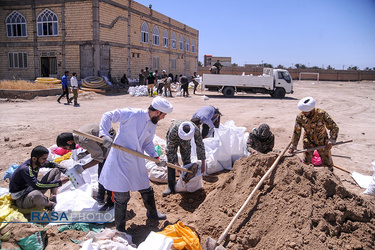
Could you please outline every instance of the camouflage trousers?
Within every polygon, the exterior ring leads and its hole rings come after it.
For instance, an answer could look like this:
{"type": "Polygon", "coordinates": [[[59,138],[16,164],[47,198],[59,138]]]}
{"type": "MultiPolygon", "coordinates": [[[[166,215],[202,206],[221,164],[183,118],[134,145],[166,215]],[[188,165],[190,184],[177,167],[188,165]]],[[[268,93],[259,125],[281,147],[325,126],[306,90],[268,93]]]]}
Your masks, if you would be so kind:
{"type": "MultiPolygon", "coordinates": [[[[331,150],[326,151],[328,150],[323,149],[325,148],[317,150],[321,158],[322,162],[323,165],[329,168],[331,168],[333,167],[333,163],[331,154],[331,150]]],[[[306,149],[312,148],[320,146],[326,145],[328,141],[328,139],[321,141],[312,142],[310,141],[306,138],[304,138],[303,141],[303,148],[306,149]]],[[[303,158],[303,162],[307,164],[311,163],[312,158],[313,156],[313,152],[315,151],[311,151],[309,152],[305,152],[303,153],[304,157],[303,158]]]]}

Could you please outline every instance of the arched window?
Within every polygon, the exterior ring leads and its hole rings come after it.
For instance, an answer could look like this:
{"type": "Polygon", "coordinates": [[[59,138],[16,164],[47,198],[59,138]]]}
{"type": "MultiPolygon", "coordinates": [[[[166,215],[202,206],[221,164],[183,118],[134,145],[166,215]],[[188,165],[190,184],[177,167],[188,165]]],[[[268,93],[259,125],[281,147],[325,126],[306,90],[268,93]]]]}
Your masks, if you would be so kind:
{"type": "Polygon", "coordinates": [[[190,44],[188,36],[186,39],[186,51],[189,52],[190,48],[190,44]]]}
{"type": "Polygon", "coordinates": [[[10,37],[26,37],[27,35],[26,24],[26,20],[24,16],[17,11],[13,11],[7,18],[6,20],[7,36],[10,37]]]}
{"type": "Polygon", "coordinates": [[[184,36],[180,35],[179,40],[179,50],[183,50],[183,37],[184,36]]]}
{"type": "Polygon", "coordinates": [[[141,42],[144,43],[148,43],[148,37],[149,31],[148,26],[146,22],[144,22],[141,27],[141,42]]]}
{"type": "Polygon", "coordinates": [[[191,50],[192,53],[195,53],[195,41],[196,40],[192,39],[192,43],[191,50]]]}
{"type": "Polygon", "coordinates": [[[57,36],[58,34],[58,19],[56,14],[50,10],[46,8],[37,18],[38,37],[39,36],[57,36]]]}
{"type": "Polygon", "coordinates": [[[159,46],[160,42],[159,30],[157,26],[155,26],[153,30],[153,45],[155,45],[159,46]]]}
{"type": "Polygon", "coordinates": [[[172,48],[175,49],[177,48],[177,38],[175,32],[173,32],[172,35],[172,48]]]}
{"type": "Polygon", "coordinates": [[[165,29],[163,33],[163,47],[164,47],[168,48],[169,44],[169,39],[167,30],[165,29]]]}

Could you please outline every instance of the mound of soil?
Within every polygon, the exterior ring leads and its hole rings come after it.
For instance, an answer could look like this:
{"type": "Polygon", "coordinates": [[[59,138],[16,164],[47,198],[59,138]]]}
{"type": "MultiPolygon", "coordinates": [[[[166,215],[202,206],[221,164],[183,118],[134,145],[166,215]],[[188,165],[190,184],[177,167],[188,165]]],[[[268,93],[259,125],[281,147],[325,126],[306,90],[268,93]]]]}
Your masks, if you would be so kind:
{"type": "MultiPolygon", "coordinates": [[[[258,191],[233,226],[223,244],[228,249],[326,249],[375,249],[375,230],[374,207],[360,197],[347,191],[337,176],[324,167],[317,168],[312,166],[303,164],[297,156],[284,158],[258,191]]],[[[217,240],[224,231],[259,181],[276,159],[276,155],[253,155],[236,161],[232,170],[225,179],[221,180],[216,189],[209,193],[204,201],[194,213],[194,217],[188,222],[196,225],[199,233],[202,237],[201,241],[203,245],[208,235],[217,240]]]]}

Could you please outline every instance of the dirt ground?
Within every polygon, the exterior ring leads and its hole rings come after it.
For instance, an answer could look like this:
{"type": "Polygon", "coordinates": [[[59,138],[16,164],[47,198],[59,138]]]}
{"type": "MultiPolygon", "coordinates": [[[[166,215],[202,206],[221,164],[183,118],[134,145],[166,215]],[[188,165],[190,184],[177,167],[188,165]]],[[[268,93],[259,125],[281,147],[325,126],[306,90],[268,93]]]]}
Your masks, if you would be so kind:
{"type": "MultiPolygon", "coordinates": [[[[267,95],[239,93],[232,98],[225,98],[220,93],[201,91],[189,98],[177,97],[167,99],[174,105],[174,111],[158,124],[156,134],[164,139],[171,119],[190,118],[195,111],[204,105],[212,105],[219,108],[223,116],[222,123],[232,119],[237,126],[246,127],[248,131],[262,123],[268,123],[275,136],[275,148],[281,150],[287,146],[291,138],[295,119],[298,113],[297,102],[306,95],[314,97],[318,107],[327,111],[338,125],[340,129],[338,141],[353,139],[352,143],[337,146],[332,149],[334,163],[352,172],[354,171],[367,175],[372,175],[371,162],[375,160],[373,151],[375,142],[375,84],[371,82],[328,82],[294,81],[294,94],[287,95],[285,99],[275,99],[267,95]],[[203,95],[209,96],[209,100],[202,100],[203,95]],[[352,157],[350,159],[339,156],[352,157]]],[[[300,196],[308,200],[287,198],[279,200],[279,195],[292,196],[304,191],[293,190],[290,182],[285,184],[282,180],[277,181],[278,169],[274,175],[275,183],[263,189],[258,197],[254,197],[254,201],[230,233],[230,237],[224,245],[229,249],[280,249],[289,248],[370,249],[375,246],[367,244],[361,237],[375,230],[363,225],[348,226],[336,221],[335,212],[307,212],[300,216],[290,204],[311,203],[316,207],[329,206],[342,208],[339,204],[344,203],[349,211],[362,211],[360,216],[347,216],[342,220],[346,222],[355,218],[364,223],[374,223],[373,216],[368,206],[374,206],[374,197],[361,194],[364,190],[357,185],[348,173],[335,169],[332,175],[323,168],[304,169],[297,157],[287,157],[280,166],[280,177],[287,171],[286,165],[293,166],[292,176],[297,176],[300,172],[315,173],[314,185],[327,185],[327,174],[333,181],[336,191],[328,195],[316,196],[308,191],[300,196]],[[276,207],[283,211],[284,221],[269,212],[276,207]],[[271,229],[264,226],[270,224],[276,217],[278,224],[271,229]],[[270,186],[285,187],[277,189],[280,193],[272,193],[270,186]],[[328,237],[340,239],[341,245],[333,240],[324,240],[328,237]],[[354,195],[342,195],[343,189],[354,195]],[[341,236],[348,231],[352,238],[341,236]],[[255,212],[264,210],[263,217],[255,212]],[[358,227],[366,233],[358,234],[358,227]],[[342,228],[333,227],[333,221],[342,228]],[[334,202],[322,202],[334,198],[334,202]],[[308,236],[316,230],[315,236],[308,236]],[[258,202],[263,199],[269,202],[258,202]],[[298,228],[292,232],[290,228],[298,228]],[[285,201],[290,205],[283,205],[285,201]]],[[[156,222],[146,218],[146,212],[140,196],[137,192],[133,193],[128,208],[130,215],[127,226],[135,244],[142,243],[150,231],[159,231],[169,223],[175,223],[179,220],[197,230],[203,244],[208,235],[217,239],[229,223],[228,219],[234,216],[260,179],[259,174],[254,174],[260,162],[270,167],[274,156],[262,157],[243,158],[236,163],[233,170],[204,177],[204,189],[190,194],[176,194],[166,197],[160,195],[167,185],[153,183],[158,209],[167,215],[167,221],[156,222]],[[237,172],[248,174],[248,185],[235,185],[235,189],[225,189],[227,185],[233,184],[235,179],[244,178],[241,183],[247,183],[245,176],[237,172]],[[244,164],[249,167],[255,166],[253,171],[240,170],[244,164]],[[222,219],[223,211],[228,216],[222,219]]],[[[153,98],[147,97],[133,97],[121,94],[108,95],[86,92],[79,95],[80,108],[57,103],[57,96],[49,97],[38,97],[32,100],[20,100],[0,99],[0,128],[1,136],[0,145],[3,150],[0,165],[0,178],[13,163],[19,164],[28,159],[32,148],[38,145],[50,146],[55,144],[56,136],[60,133],[77,129],[87,123],[98,123],[103,113],[117,108],[130,107],[147,109],[153,98]]],[[[70,230],[59,234],[56,228],[48,230],[48,249],[60,249],[62,245],[75,249],[80,248],[68,238],[79,239],[86,234],[70,230]]],[[[303,183],[311,183],[310,177],[296,179],[303,183]]],[[[0,179],[0,186],[7,187],[9,183],[0,179]]],[[[23,231],[21,225],[11,231],[23,231]]],[[[321,186],[313,186],[313,190],[322,190],[321,186]]],[[[302,149],[301,139],[298,148],[302,149]]],[[[3,242],[3,247],[10,243],[3,242]]]]}

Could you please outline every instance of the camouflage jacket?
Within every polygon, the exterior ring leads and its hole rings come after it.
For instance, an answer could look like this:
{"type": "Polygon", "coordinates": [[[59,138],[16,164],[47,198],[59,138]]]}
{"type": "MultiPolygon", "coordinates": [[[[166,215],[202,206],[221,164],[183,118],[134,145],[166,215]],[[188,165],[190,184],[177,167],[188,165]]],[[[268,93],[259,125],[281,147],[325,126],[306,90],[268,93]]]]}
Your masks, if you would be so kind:
{"type": "MultiPolygon", "coordinates": [[[[191,163],[190,156],[191,158],[191,144],[190,140],[182,140],[178,135],[179,124],[187,120],[181,121],[175,120],[171,125],[168,130],[166,137],[167,148],[166,149],[166,155],[169,163],[177,163],[178,159],[177,152],[179,146],[180,148],[180,152],[182,160],[184,165],[191,163]]],[[[201,133],[198,127],[194,125],[195,129],[194,138],[196,146],[196,152],[198,160],[205,160],[206,158],[205,153],[205,149],[201,133]]]]}
{"type": "Polygon", "coordinates": [[[338,135],[339,129],[337,125],[326,111],[315,107],[313,117],[308,118],[301,112],[296,119],[294,130],[292,138],[292,147],[296,148],[300,137],[302,128],[305,130],[304,135],[304,139],[307,139],[308,141],[317,145],[323,145],[327,143],[328,139],[328,134],[326,128],[330,131],[330,139],[335,141],[338,135]]]}
{"type": "Polygon", "coordinates": [[[265,154],[273,150],[274,144],[274,136],[273,134],[264,141],[262,141],[258,138],[255,136],[253,132],[250,132],[247,142],[247,149],[251,154],[251,152],[253,149],[261,153],[263,153],[265,154]]]}

